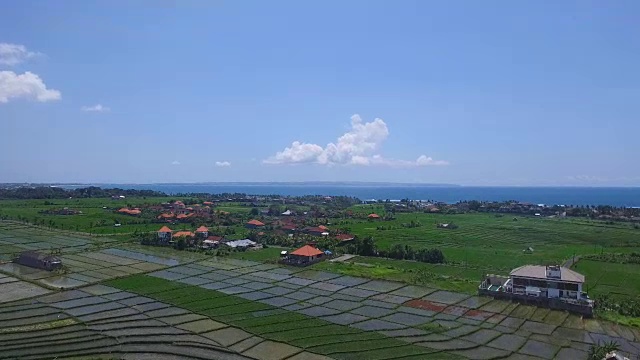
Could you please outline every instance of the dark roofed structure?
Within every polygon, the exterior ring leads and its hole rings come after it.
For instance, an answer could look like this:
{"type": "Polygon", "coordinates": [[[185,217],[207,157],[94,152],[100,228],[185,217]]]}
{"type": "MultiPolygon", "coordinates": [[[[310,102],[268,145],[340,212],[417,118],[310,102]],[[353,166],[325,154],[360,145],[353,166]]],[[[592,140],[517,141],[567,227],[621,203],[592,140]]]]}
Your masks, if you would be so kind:
{"type": "Polygon", "coordinates": [[[42,269],[50,271],[58,269],[62,267],[62,263],[61,259],[53,255],[43,254],[36,251],[25,251],[20,254],[15,261],[17,263],[21,265],[42,269]]]}

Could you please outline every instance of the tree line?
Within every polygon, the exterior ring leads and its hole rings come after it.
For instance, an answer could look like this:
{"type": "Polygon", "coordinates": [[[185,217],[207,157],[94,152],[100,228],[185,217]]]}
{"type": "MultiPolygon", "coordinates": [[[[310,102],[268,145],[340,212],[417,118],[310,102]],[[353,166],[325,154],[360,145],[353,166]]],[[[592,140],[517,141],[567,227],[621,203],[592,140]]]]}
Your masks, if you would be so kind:
{"type": "Polygon", "coordinates": [[[65,199],[70,197],[77,198],[106,198],[114,196],[147,197],[163,197],[168,195],[162,192],[150,190],[118,189],[120,188],[106,189],[92,186],[84,188],[66,189],[58,187],[46,187],[42,186],[39,187],[0,188],[0,199],[65,199]]]}

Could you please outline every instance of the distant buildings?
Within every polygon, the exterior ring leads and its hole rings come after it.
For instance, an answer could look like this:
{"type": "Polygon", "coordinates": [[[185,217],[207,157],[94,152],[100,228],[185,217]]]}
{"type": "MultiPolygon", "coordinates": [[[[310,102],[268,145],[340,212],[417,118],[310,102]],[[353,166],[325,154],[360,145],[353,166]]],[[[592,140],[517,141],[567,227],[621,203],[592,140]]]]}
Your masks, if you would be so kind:
{"type": "Polygon", "coordinates": [[[372,213],[367,216],[368,219],[373,220],[377,220],[381,218],[378,214],[372,213]]]}
{"type": "Polygon", "coordinates": [[[349,241],[354,240],[355,237],[353,235],[347,234],[338,234],[337,236],[336,234],[336,239],[341,242],[345,242],[349,241]]]}
{"type": "Polygon", "coordinates": [[[190,231],[176,231],[172,236],[173,238],[188,237],[195,237],[195,233],[194,233],[190,231]]]}
{"type": "Polygon", "coordinates": [[[172,230],[166,226],[164,226],[160,228],[157,233],[158,239],[159,239],[165,242],[171,241],[172,237],[172,230]]]}
{"type": "Polygon", "coordinates": [[[265,226],[265,224],[260,221],[254,219],[249,221],[245,224],[245,227],[249,229],[254,229],[261,228],[265,226]]]}
{"type": "Polygon", "coordinates": [[[118,213],[123,214],[135,216],[139,215],[143,212],[141,210],[137,208],[131,209],[125,207],[118,210],[118,213]]]}
{"type": "Polygon", "coordinates": [[[209,230],[208,228],[204,226],[200,226],[200,227],[196,229],[195,234],[203,238],[207,238],[208,236],[209,230]]]}
{"type": "Polygon", "coordinates": [[[230,241],[226,242],[226,245],[232,248],[246,248],[253,247],[257,245],[257,243],[249,239],[242,239],[244,240],[240,240],[230,241]]]}

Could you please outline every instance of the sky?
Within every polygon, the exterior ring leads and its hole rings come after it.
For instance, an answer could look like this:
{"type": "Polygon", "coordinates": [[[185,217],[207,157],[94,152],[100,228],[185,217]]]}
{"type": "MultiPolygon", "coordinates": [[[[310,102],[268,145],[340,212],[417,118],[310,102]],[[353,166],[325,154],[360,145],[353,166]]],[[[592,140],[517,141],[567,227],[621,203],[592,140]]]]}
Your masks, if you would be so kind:
{"type": "Polygon", "coordinates": [[[4,2],[0,14],[0,182],[135,183],[258,181],[363,181],[530,186],[640,186],[640,2],[636,1],[390,1],[219,1],[191,0],[169,1],[45,1],[15,0],[4,2]]]}

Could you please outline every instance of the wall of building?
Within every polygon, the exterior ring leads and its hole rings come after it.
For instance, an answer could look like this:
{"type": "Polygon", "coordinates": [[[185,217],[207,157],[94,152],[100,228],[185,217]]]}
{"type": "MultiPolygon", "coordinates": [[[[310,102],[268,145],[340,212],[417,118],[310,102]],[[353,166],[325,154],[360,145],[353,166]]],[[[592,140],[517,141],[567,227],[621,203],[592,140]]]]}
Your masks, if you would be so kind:
{"type": "Polygon", "coordinates": [[[491,291],[484,289],[478,289],[478,295],[490,296],[496,299],[516,301],[522,303],[559,310],[564,310],[590,317],[593,315],[593,309],[591,306],[568,303],[560,299],[552,299],[541,297],[535,297],[524,295],[520,295],[511,293],[491,291]]]}

